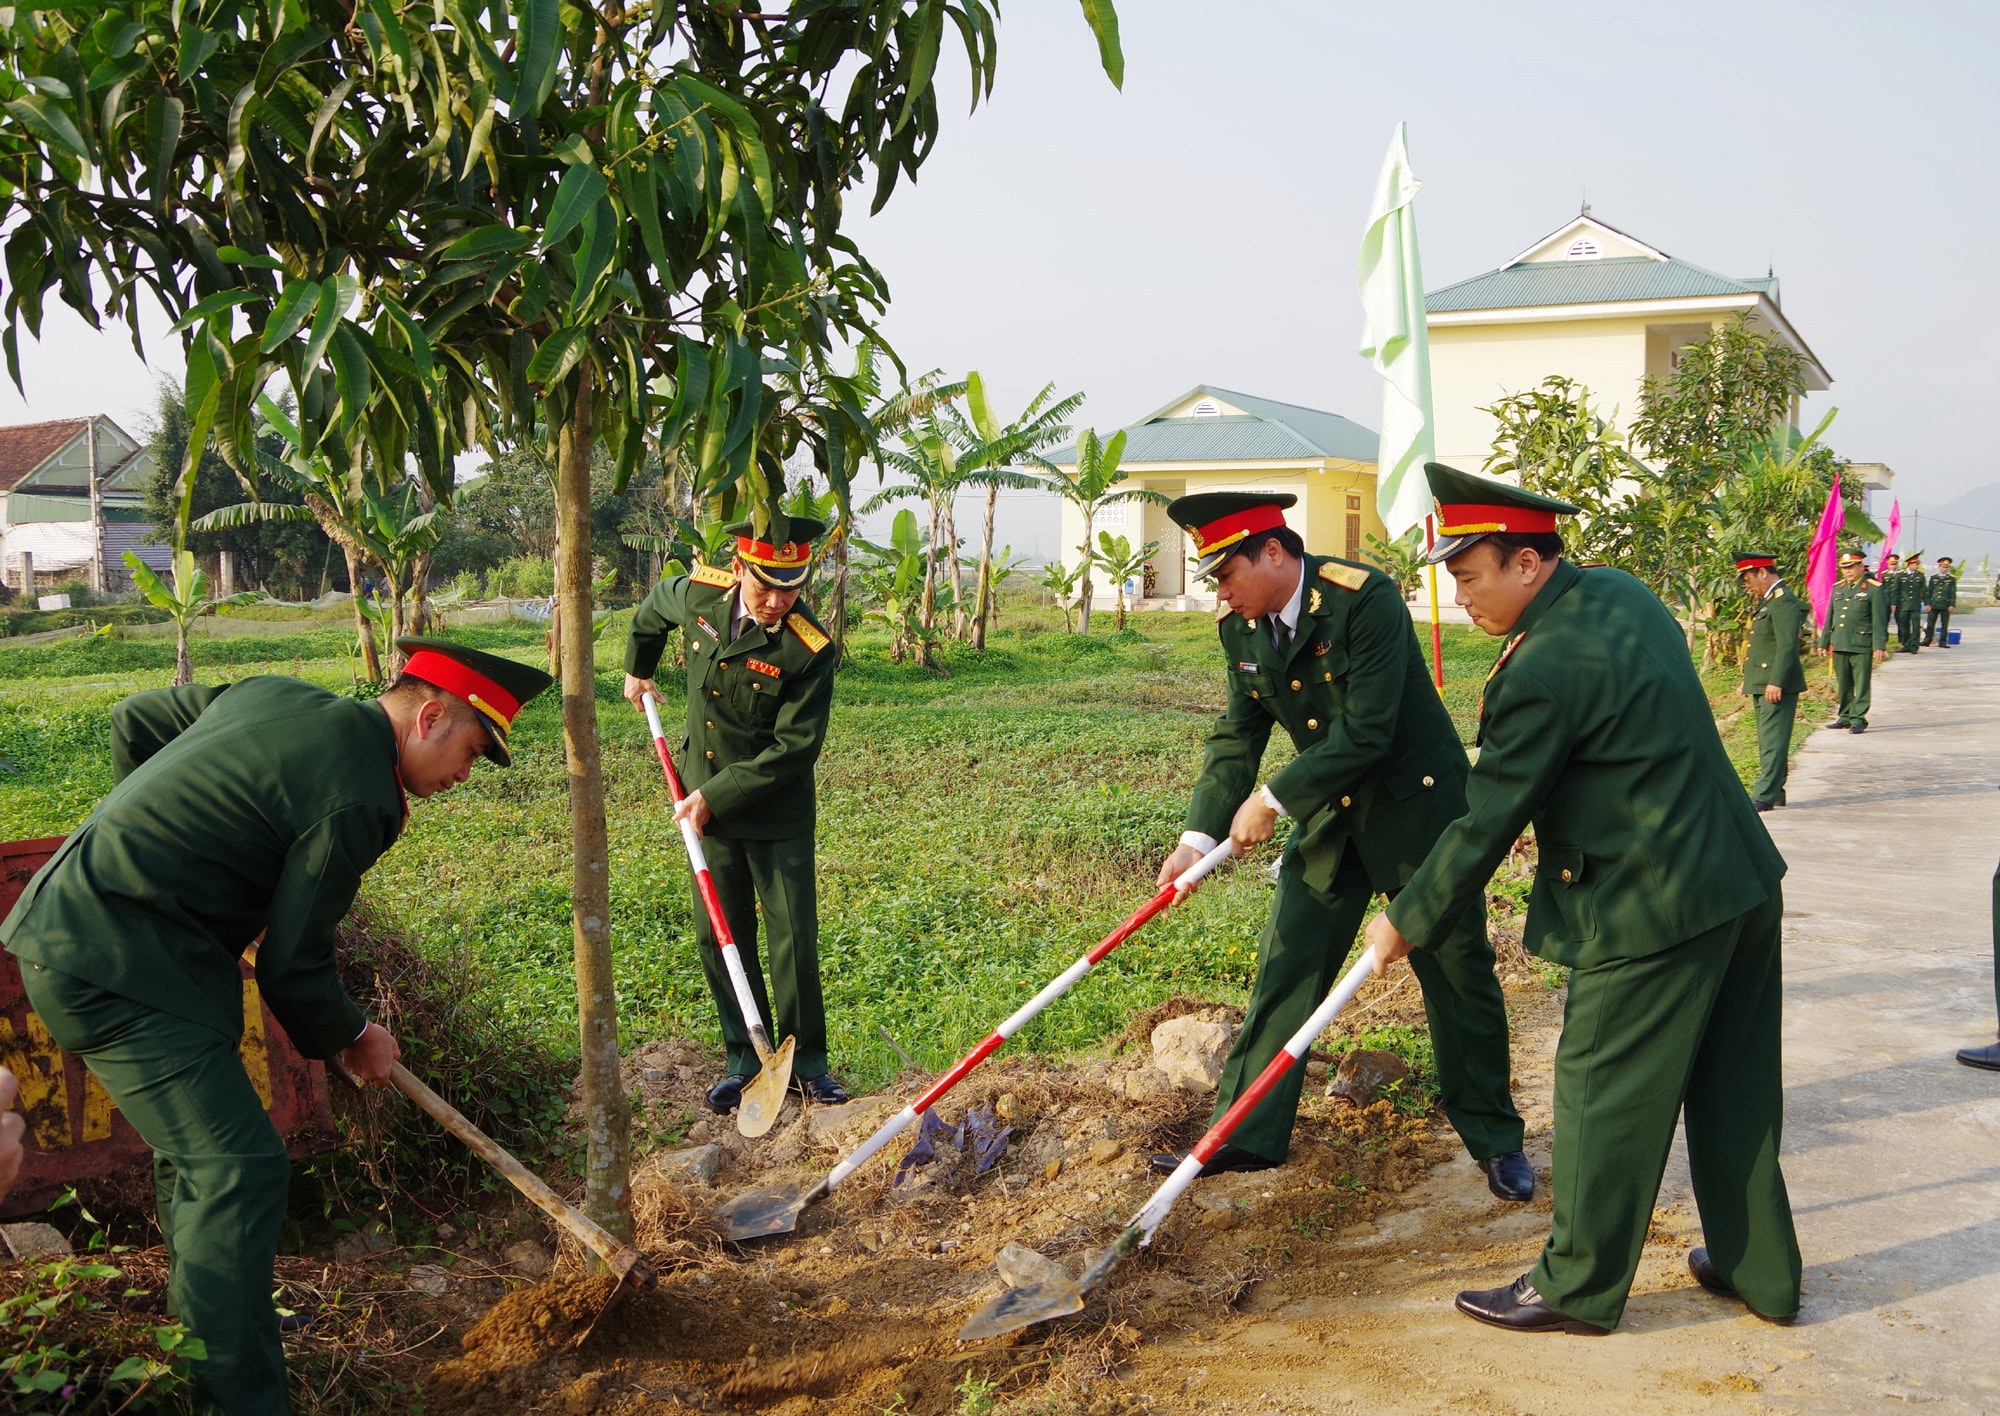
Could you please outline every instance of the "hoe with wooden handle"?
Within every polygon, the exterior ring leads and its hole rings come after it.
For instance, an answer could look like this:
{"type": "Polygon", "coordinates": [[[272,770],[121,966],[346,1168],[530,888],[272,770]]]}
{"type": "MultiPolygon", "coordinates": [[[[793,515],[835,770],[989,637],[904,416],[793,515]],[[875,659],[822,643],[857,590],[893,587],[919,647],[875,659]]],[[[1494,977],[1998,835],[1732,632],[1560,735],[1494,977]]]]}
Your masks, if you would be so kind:
{"type": "MultiPolygon", "coordinates": [[[[706,861],[699,831],[688,820],[680,820],[679,829],[744,1023],[761,1064],[760,1073],[743,1087],[737,1115],[738,1132],[749,1139],[767,1134],[778,1118],[791,1077],[795,1039],[788,1037],[774,1049],[763,1022],[742,959],[720,902],[706,861]]],[[[649,693],[642,695],[644,711],[673,802],[678,806],[686,796],[672,760],[654,696],[649,693]]]]}

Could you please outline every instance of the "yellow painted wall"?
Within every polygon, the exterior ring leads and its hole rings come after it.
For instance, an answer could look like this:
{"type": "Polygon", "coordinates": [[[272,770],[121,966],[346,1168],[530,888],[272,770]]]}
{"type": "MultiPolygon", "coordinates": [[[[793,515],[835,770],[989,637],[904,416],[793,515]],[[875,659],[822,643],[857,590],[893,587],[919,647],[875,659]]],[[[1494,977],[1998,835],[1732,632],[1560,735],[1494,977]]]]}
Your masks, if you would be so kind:
{"type": "Polygon", "coordinates": [[[1491,451],[1496,424],[1482,409],[1509,395],[1534,389],[1549,374],[1563,374],[1590,387],[1597,410],[1623,425],[1634,412],[1646,363],[1646,318],[1625,318],[1528,323],[1434,326],[1429,330],[1438,461],[1477,473],[1491,451]]]}

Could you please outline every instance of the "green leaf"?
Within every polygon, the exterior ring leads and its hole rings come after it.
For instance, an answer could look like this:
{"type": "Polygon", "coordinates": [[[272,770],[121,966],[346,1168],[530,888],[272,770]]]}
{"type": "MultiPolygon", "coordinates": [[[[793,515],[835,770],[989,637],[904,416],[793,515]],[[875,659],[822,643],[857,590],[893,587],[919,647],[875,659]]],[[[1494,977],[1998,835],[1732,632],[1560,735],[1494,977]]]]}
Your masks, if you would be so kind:
{"type": "Polygon", "coordinates": [[[253,253],[232,245],[226,245],[218,248],[217,253],[218,258],[227,263],[264,269],[284,270],[283,263],[275,257],[264,254],[253,253]]]}
{"type": "Polygon", "coordinates": [[[343,321],[337,324],[332,337],[330,348],[341,405],[341,419],[344,427],[351,429],[365,409],[372,390],[372,378],[366,353],[350,325],[343,321]]]}
{"type": "Polygon", "coordinates": [[[286,282],[266,323],[260,346],[262,352],[269,354],[294,335],[313,310],[320,291],[319,283],[297,279],[286,282]]]}
{"type": "Polygon", "coordinates": [[[527,368],[526,376],[530,382],[546,385],[559,381],[577,364],[588,350],[588,329],[572,325],[558,331],[541,344],[527,368]]]}
{"type": "Polygon", "coordinates": [[[591,165],[570,166],[559,184],[541,242],[541,250],[550,250],[574,228],[605,194],[609,184],[603,173],[591,165]]]}
{"type": "Polygon", "coordinates": [[[593,304],[598,285],[612,265],[619,250],[619,225],[615,209],[607,197],[601,197],[584,221],[581,245],[577,256],[575,285],[572,293],[571,322],[579,322],[585,310],[593,304]]]}
{"type": "Polygon", "coordinates": [[[177,77],[184,86],[201,74],[208,60],[220,46],[220,36],[193,25],[182,25],[180,33],[180,46],[178,60],[177,77]]]}
{"type": "Polygon", "coordinates": [[[155,202],[163,202],[171,189],[171,172],[183,125],[184,104],[178,99],[157,92],[147,104],[145,149],[147,166],[147,188],[155,202]]]}
{"type": "Polygon", "coordinates": [[[439,262],[484,259],[500,253],[512,254],[526,249],[534,243],[534,234],[503,225],[480,226],[453,241],[439,256],[439,262]]]}
{"type": "Polygon", "coordinates": [[[968,373],[965,382],[968,407],[974,424],[982,439],[988,442],[998,441],[1001,430],[990,409],[981,374],[975,370],[968,373]]]}
{"type": "Polygon", "coordinates": [[[517,122],[528,116],[539,114],[553,87],[563,43],[559,0],[527,0],[511,7],[518,21],[518,82],[515,102],[510,105],[511,117],[517,122]]]}
{"type": "Polygon", "coordinates": [[[593,162],[592,150],[587,140],[581,134],[570,134],[553,144],[550,150],[552,154],[565,163],[570,165],[589,164],[593,162]]]}
{"type": "Polygon", "coordinates": [[[176,333],[202,322],[232,307],[252,302],[263,298],[260,292],[249,290],[230,290],[208,296],[189,308],[183,316],[170,327],[170,333],[176,333]]]}
{"type": "Polygon", "coordinates": [[[320,361],[340,324],[343,306],[340,296],[339,282],[335,279],[329,279],[321,283],[312,329],[302,366],[309,370],[320,361]]]}
{"type": "Polygon", "coordinates": [[[34,133],[64,152],[81,161],[90,161],[90,150],[83,136],[68,112],[58,102],[43,94],[32,93],[6,102],[4,107],[34,133]]]}
{"type": "Polygon", "coordinates": [[[900,130],[907,124],[918,102],[930,90],[943,31],[942,6],[934,0],[925,0],[911,21],[917,28],[916,47],[906,58],[903,79],[906,90],[902,107],[895,121],[894,128],[900,130]]]}
{"type": "Polygon", "coordinates": [[[1118,18],[1113,0],[1080,0],[1085,18],[1098,42],[1102,67],[1117,89],[1122,90],[1124,63],[1118,18]]]}

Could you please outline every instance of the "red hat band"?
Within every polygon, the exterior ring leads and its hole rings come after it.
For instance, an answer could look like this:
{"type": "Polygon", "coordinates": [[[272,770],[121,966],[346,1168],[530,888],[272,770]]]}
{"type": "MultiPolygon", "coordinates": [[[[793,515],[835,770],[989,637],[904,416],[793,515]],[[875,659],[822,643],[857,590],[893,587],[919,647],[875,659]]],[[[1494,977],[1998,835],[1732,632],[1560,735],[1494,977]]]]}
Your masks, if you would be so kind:
{"type": "Polygon", "coordinates": [[[1468,503],[1446,504],[1440,502],[1436,505],[1437,535],[1449,537],[1500,532],[1524,534],[1554,532],[1557,528],[1557,512],[1514,505],[1468,503]]]}
{"type": "Polygon", "coordinates": [[[1285,525],[1283,508],[1271,503],[1266,503],[1232,513],[1200,526],[1188,528],[1199,556],[1204,557],[1255,534],[1277,529],[1285,525]]]}
{"type": "Polygon", "coordinates": [[[736,543],[738,556],[749,563],[779,569],[790,569],[806,564],[811,558],[810,544],[789,542],[779,545],[739,536],[736,543]]]}
{"type": "Polygon", "coordinates": [[[503,738],[520,706],[519,701],[495,682],[458,660],[429,649],[422,649],[411,655],[402,672],[456,695],[500,727],[503,738]]]}
{"type": "Polygon", "coordinates": [[[1769,569],[1774,567],[1775,561],[1773,557],[1763,556],[1747,556],[1738,558],[1735,562],[1736,567],[1739,572],[1755,569],[1769,569]]]}

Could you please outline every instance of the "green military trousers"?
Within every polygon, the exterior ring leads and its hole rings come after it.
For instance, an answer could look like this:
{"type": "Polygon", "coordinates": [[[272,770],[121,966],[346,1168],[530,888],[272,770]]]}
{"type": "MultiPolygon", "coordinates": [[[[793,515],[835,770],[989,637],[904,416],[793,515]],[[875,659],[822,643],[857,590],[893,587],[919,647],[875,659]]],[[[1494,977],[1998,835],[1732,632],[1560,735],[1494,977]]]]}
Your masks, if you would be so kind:
{"type": "Polygon", "coordinates": [[[153,1148],[158,1218],[170,1263],[169,1298],[174,1313],[206,1347],[206,1359],[193,1365],[198,1388],[227,1416],[283,1416],[291,1411],[278,1321],[272,1298],[274,1262],[291,1173],[287,1153],[244,1069],[237,1040],[54,970],[31,965],[22,970],[28,998],[56,1041],[85,1061],[135,1131],[153,1148]]]}
{"type": "Polygon", "coordinates": [[[1994,958],[1994,980],[1996,1011],[1996,1016],[2000,1016],[2000,868],[1996,868],[1992,886],[1992,911],[1994,958]]]}
{"type": "Polygon", "coordinates": [[[1693,1186],[1707,1248],[1718,1272],[1754,1311],[1773,1320],[1795,1317],[1800,1305],[1801,1258],[1779,1159],[1783,1104],[1780,1070],[1782,894],[1775,887],[1767,901],[1743,916],[1654,955],[1572,971],[1556,1062],[1551,1235],[1529,1279],[1550,1305],[1571,1318],[1608,1328],[1618,1325],[1641,1255],[1679,1116],[1684,1119],[1693,1186]]]}
{"type": "Polygon", "coordinates": [[[1761,693],[1752,695],[1756,726],[1759,757],[1759,774],[1750,791],[1755,802],[1781,806],[1786,802],[1785,787],[1788,776],[1789,751],[1798,703],[1798,693],[1786,692],[1779,703],[1769,703],[1761,693]]]}
{"type": "MultiPolygon", "coordinates": [[[[792,1074],[801,1081],[823,1076],[829,1069],[824,1005],[819,970],[815,848],[811,836],[780,840],[735,840],[706,836],[702,845],[726,919],[740,951],[760,1013],[771,1030],[774,1045],[787,1035],[797,1039],[792,1074]],[[773,1020],[758,949],[758,923],[760,911],[777,1012],[773,1020]]],[[[761,1068],[698,890],[695,908],[701,963],[718,1011],[731,1075],[755,1076],[761,1068]]]]}
{"type": "Polygon", "coordinates": [[[1918,652],[1925,609],[1920,603],[1915,605],[1902,605],[1898,607],[1898,631],[1901,649],[1908,652],[1918,652]]]}
{"type": "Polygon", "coordinates": [[[1865,726],[1871,703],[1872,669],[1874,665],[1873,654],[1867,651],[1849,652],[1836,650],[1832,656],[1838,699],[1835,726],[1865,726]]]}
{"type": "Polygon", "coordinates": [[[1928,646],[1934,643],[1938,647],[1948,647],[1949,625],[1952,610],[1949,606],[1929,608],[1922,642],[1928,646]]]}
{"type": "MultiPolygon", "coordinates": [[[[1221,1075],[1214,1120],[1220,1118],[1331,991],[1351,950],[1373,894],[1357,851],[1348,850],[1326,894],[1305,883],[1299,857],[1288,850],[1282,860],[1271,914],[1259,942],[1258,971],[1244,1021],[1221,1075]]],[[[1409,957],[1422,989],[1445,1113],[1475,1160],[1521,1150],[1525,1127],[1511,1100],[1508,1026],[1503,997],[1494,973],[1494,957],[1482,909],[1472,909],[1436,950],[1415,950],[1409,957]]],[[[1294,1066],[1242,1123],[1230,1143],[1275,1162],[1286,1159],[1304,1079],[1304,1066],[1294,1066]]]]}

